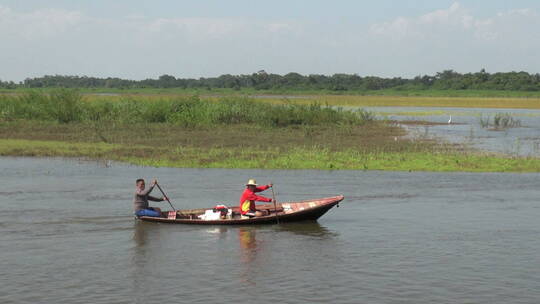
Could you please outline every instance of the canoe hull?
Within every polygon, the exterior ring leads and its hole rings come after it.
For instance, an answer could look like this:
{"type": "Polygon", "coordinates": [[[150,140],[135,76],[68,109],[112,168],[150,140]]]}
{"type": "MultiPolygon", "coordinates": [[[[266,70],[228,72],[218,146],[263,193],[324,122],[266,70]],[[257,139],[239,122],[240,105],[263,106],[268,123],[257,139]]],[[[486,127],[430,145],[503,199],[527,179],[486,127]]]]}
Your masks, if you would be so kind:
{"type": "MultiPolygon", "coordinates": [[[[315,221],[339,203],[345,198],[341,195],[339,196],[302,201],[298,202],[282,203],[278,204],[277,209],[277,216],[280,222],[315,221]]],[[[263,210],[268,210],[270,215],[252,218],[244,218],[236,217],[231,219],[209,220],[204,220],[196,218],[181,218],[182,215],[186,215],[195,212],[200,213],[209,209],[183,210],[178,211],[178,218],[174,219],[165,218],[149,217],[143,216],[138,219],[149,222],[154,222],[174,224],[209,225],[245,225],[268,224],[275,224],[277,221],[274,206],[270,204],[265,205],[258,205],[256,209],[263,210]]],[[[233,211],[238,211],[237,207],[233,207],[233,211]]]]}

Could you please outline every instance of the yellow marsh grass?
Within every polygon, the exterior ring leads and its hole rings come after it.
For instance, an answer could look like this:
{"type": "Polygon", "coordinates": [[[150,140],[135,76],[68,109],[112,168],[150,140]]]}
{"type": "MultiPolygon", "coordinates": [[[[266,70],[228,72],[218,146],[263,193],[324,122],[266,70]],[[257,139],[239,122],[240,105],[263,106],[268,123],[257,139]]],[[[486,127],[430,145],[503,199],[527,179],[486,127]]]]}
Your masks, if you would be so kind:
{"type": "Polygon", "coordinates": [[[263,99],[267,102],[278,103],[289,102],[303,104],[317,103],[338,106],[352,106],[365,107],[384,106],[407,107],[451,107],[474,108],[505,108],[528,109],[540,109],[540,98],[490,98],[468,97],[439,97],[405,96],[342,96],[322,95],[320,96],[308,96],[305,98],[297,98],[289,99],[277,96],[274,98],[263,99]]]}
{"type": "MultiPolygon", "coordinates": [[[[347,95],[324,95],[298,96],[294,98],[288,98],[285,96],[276,95],[275,97],[257,99],[258,101],[279,104],[288,102],[298,104],[308,104],[317,103],[325,105],[340,106],[371,107],[380,106],[387,107],[448,107],[471,108],[504,108],[527,109],[540,109],[540,98],[522,98],[500,97],[436,97],[414,96],[369,96],[347,95]]],[[[126,98],[133,99],[156,100],[171,99],[177,97],[186,95],[180,94],[145,95],[127,94],[116,96],[103,96],[88,95],[84,98],[89,101],[96,100],[118,100],[126,98]]],[[[218,100],[221,96],[211,95],[200,95],[203,100],[218,100]]],[[[226,95],[230,97],[235,95],[226,95]]]]}

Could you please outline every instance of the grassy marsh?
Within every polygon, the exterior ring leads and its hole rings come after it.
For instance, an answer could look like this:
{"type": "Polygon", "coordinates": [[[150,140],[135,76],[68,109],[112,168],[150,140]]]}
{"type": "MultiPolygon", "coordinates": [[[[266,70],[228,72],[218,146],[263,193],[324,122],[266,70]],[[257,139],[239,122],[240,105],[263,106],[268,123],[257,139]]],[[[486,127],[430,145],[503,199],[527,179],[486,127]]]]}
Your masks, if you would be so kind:
{"type": "Polygon", "coordinates": [[[521,127],[521,121],[515,118],[508,113],[496,113],[491,121],[491,116],[484,117],[482,114],[479,118],[479,121],[482,128],[491,128],[491,130],[504,130],[510,128],[514,128],[521,127]]]}
{"type": "Polygon", "coordinates": [[[114,97],[86,98],[77,92],[70,90],[57,90],[48,94],[32,92],[16,96],[0,96],[0,120],[21,119],[63,123],[86,122],[147,123],[165,123],[187,127],[192,127],[245,124],[249,124],[266,127],[306,126],[323,125],[360,125],[373,120],[372,114],[361,109],[354,111],[345,111],[339,108],[333,108],[315,103],[304,105],[289,103],[273,104],[260,102],[244,97],[226,97],[218,99],[202,99],[197,96],[185,97],[165,97],[155,98],[126,96],[114,97]]]}
{"type": "Polygon", "coordinates": [[[374,119],[371,113],[364,111],[347,111],[314,104],[304,105],[287,103],[273,104],[242,98],[207,99],[195,97],[153,98],[124,96],[91,98],[84,97],[73,91],[57,91],[52,94],[31,93],[18,96],[0,96],[0,155],[21,156],[52,156],[118,160],[141,165],[187,167],[291,169],[421,170],[426,171],[517,171],[521,172],[540,171],[540,160],[533,158],[519,158],[475,153],[463,150],[459,147],[424,139],[413,140],[404,138],[405,131],[392,122],[374,119]]]}
{"type": "Polygon", "coordinates": [[[348,149],[337,151],[315,146],[311,147],[296,147],[283,150],[271,147],[250,149],[228,148],[175,147],[174,149],[164,146],[157,147],[124,145],[100,143],[90,143],[9,139],[0,139],[0,155],[56,157],[80,157],[92,159],[110,159],[139,165],[177,167],[204,168],[289,169],[374,170],[421,171],[509,172],[540,172],[540,158],[512,158],[500,156],[464,153],[455,151],[438,152],[418,151],[374,151],[370,152],[348,149]]]}
{"type": "MultiPolygon", "coordinates": [[[[265,90],[243,89],[239,91],[230,89],[183,89],[179,88],[157,89],[104,89],[100,88],[92,89],[80,89],[87,100],[115,100],[130,99],[155,100],[177,98],[187,98],[193,96],[200,96],[206,100],[218,100],[224,97],[239,98],[247,96],[255,97],[257,101],[278,104],[288,103],[301,104],[309,104],[318,103],[323,105],[342,106],[369,107],[375,106],[442,107],[487,108],[501,108],[540,109],[540,92],[483,90],[387,90],[357,91],[346,91],[339,94],[330,91],[288,90],[265,90]],[[264,95],[265,98],[256,98],[264,95]]],[[[44,89],[30,89],[0,90],[0,94],[9,95],[22,95],[30,93],[53,93],[59,90],[52,88],[44,89]]]]}
{"type": "Polygon", "coordinates": [[[360,107],[441,107],[464,108],[505,108],[528,109],[540,109],[540,98],[511,98],[461,97],[436,97],[414,96],[355,96],[351,95],[343,96],[322,95],[320,96],[307,96],[303,98],[288,99],[284,98],[271,98],[265,99],[265,101],[275,103],[291,102],[297,104],[301,104],[318,103],[326,105],[360,107]]]}

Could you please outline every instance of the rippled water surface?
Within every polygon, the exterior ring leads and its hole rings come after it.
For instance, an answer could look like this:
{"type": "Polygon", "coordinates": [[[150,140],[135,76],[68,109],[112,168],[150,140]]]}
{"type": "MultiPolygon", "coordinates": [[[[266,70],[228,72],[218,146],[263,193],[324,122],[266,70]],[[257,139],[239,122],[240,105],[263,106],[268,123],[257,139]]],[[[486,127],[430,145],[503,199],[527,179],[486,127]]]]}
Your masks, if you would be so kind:
{"type": "Polygon", "coordinates": [[[540,236],[539,174],[398,173],[394,172],[216,170],[145,168],[117,164],[107,167],[98,163],[53,159],[0,158],[0,218],[1,268],[0,303],[352,303],[540,303],[540,236]],[[236,203],[246,179],[253,177],[263,183],[273,181],[276,186],[278,200],[292,200],[344,194],[347,199],[316,222],[260,226],[213,227],[172,225],[137,222],[131,214],[131,201],[134,181],[136,177],[157,178],[178,208],[213,206],[217,202],[236,203]]]}

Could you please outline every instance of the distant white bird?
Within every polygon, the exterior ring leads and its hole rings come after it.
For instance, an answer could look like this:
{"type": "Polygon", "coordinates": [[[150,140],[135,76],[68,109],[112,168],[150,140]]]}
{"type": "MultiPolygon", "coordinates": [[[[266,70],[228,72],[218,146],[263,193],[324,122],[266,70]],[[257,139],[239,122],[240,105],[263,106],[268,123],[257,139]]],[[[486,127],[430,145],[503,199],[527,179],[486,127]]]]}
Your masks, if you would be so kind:
{"type": "Polygon", "coordinates": [[[448,124],[451,124],[452,122],[452,116],[450,115],[448,122],[448,124]]]}

